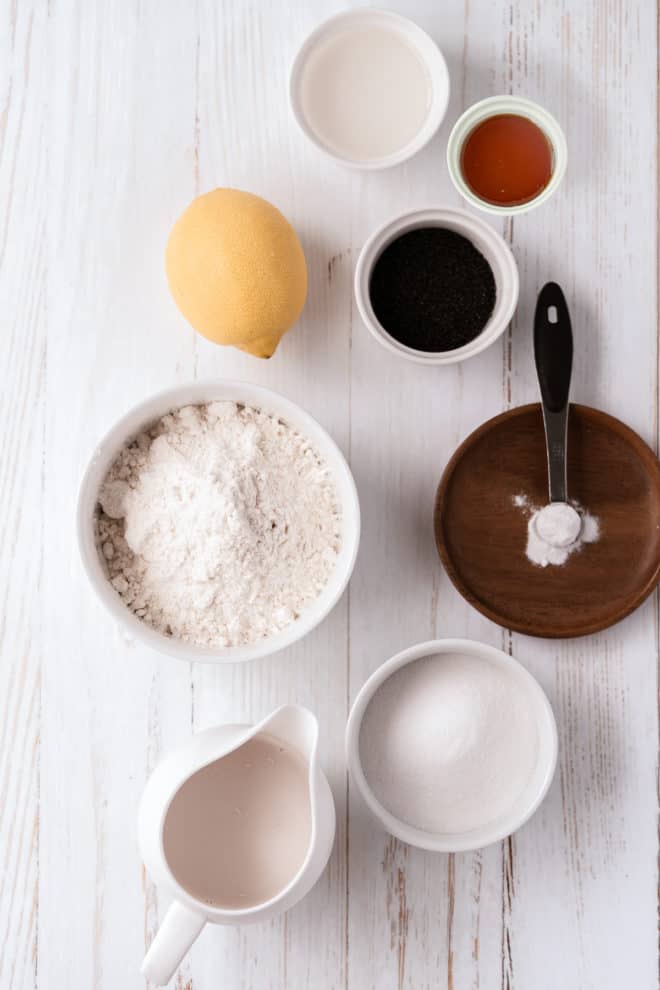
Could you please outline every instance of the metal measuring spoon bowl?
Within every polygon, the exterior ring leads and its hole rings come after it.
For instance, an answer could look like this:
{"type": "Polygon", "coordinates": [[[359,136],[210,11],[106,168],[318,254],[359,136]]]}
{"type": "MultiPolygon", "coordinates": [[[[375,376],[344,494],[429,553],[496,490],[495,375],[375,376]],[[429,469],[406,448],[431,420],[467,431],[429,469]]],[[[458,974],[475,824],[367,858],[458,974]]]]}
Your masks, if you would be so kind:
{"type": "Polygon", "coordinates": [[[560,549],[568,548],[578,541],[582,528],[582,519],[578,511],[569,504],[564,502],[552,502],[540,510],[533,520],[533,524],[538,536],[546,543],[553,547],[560,549]]]}

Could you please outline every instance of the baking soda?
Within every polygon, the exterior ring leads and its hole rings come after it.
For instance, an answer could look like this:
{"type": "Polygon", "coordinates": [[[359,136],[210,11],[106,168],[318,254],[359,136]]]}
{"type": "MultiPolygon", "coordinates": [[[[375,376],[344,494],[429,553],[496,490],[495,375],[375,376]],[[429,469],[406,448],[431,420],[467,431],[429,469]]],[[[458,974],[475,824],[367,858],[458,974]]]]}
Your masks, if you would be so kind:
{"type": "Polygon", "coordinates": [[[524,493],[513,496],[513,504],[524,511],[528,516],[526,554],[528,559],[537,566],[545,567],[549,565],[561,566],[565,564],[571,555],[581,549],[583,545],[597,542],[600,537],[600,524],[598,518],[589,513],[576,502],[572,502],[569,506],[564,503],[551,503],[543,508],[535,507],[524,493]],[[578,531],[574,528],[575,512],[578,515],[581,525],[578,531]]]}

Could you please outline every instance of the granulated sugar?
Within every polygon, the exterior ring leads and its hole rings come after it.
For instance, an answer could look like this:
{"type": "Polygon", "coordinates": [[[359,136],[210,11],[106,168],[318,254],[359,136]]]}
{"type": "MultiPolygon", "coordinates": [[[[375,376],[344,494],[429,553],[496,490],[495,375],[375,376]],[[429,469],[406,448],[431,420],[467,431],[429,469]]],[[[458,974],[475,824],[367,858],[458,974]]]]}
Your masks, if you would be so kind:
{"type": "Polygon", "coordinates": [[[434,834],[462,832],[483,826],[510,811],[530,780],[537,761],[538,731],[529,698],[520,680],[504,668],[480,658],[459,653],[425,657],[405,665],[386,680],[371,699],[362,722],[359,742],[361,763],[368,783],[380,803],[401,821],[434,834]]]}
{"type": "Polygon", "coordinates": [[[236,646],[255,642],[286,627],[323,591],[337,559],[341,542],[341,513],[335,486],[324,462],[306,439],[285,422],[256,409],[226,401],[185,407],[168,414],[124,447],[111,468],[99,493],[98,542],[113,587],[135,614],[160,632],[200,646],[236,646]]]}

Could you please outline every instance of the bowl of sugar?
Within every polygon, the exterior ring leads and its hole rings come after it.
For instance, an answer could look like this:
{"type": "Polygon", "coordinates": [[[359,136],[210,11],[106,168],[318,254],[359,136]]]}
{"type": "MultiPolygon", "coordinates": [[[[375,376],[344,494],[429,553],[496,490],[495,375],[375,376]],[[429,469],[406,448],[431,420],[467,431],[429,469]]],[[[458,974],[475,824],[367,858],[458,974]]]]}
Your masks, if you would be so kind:
{"type": "Polygon", "coordinates": [[[437,852],[457,852],[478,849],[501,840],[521,827],[540,806],[552,782],[557,762],[558,744],[556,724],[550,703],[537,681],[520,663],[496,648],[470,640],[450,639],[425,642],[408,648],[384,663],[364,684],[353,705],[346,729],[347,761],[351,777],[370,811],[389,833],[414,846],[437,852]]]}
{"type": "Polygon", "coordinates": [[[417,24],[394,12],[369,8],[361,8],[336,15],[318,26],[303,43],[292,65],[289,82],[289,102],[294,119],[307,138],[337,163],[360,169],[381,169],[396,165],[410,158],[431,140],[444,118],[449,98],[449,75],[444,57],[433,40],[417,24]]]}

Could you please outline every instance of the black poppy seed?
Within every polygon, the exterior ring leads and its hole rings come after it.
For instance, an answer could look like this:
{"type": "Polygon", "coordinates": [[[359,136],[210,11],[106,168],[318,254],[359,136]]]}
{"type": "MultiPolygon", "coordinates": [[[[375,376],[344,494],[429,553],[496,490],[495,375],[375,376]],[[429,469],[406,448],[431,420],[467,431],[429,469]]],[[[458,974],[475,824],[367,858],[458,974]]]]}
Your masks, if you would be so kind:
{"type": "Polygon", "coordinates": [[[467,238],[451,230],[440,227],[429,227],[408,231],[390,243],[378,258],[371,274],[369,289],[373,311],[381,326],[399,342],[411,348],[426,352],[441,352],[456,349],[470,342],[480,334],[492,313],[496,298],[495,280],[489,263],[467,238]]]}

